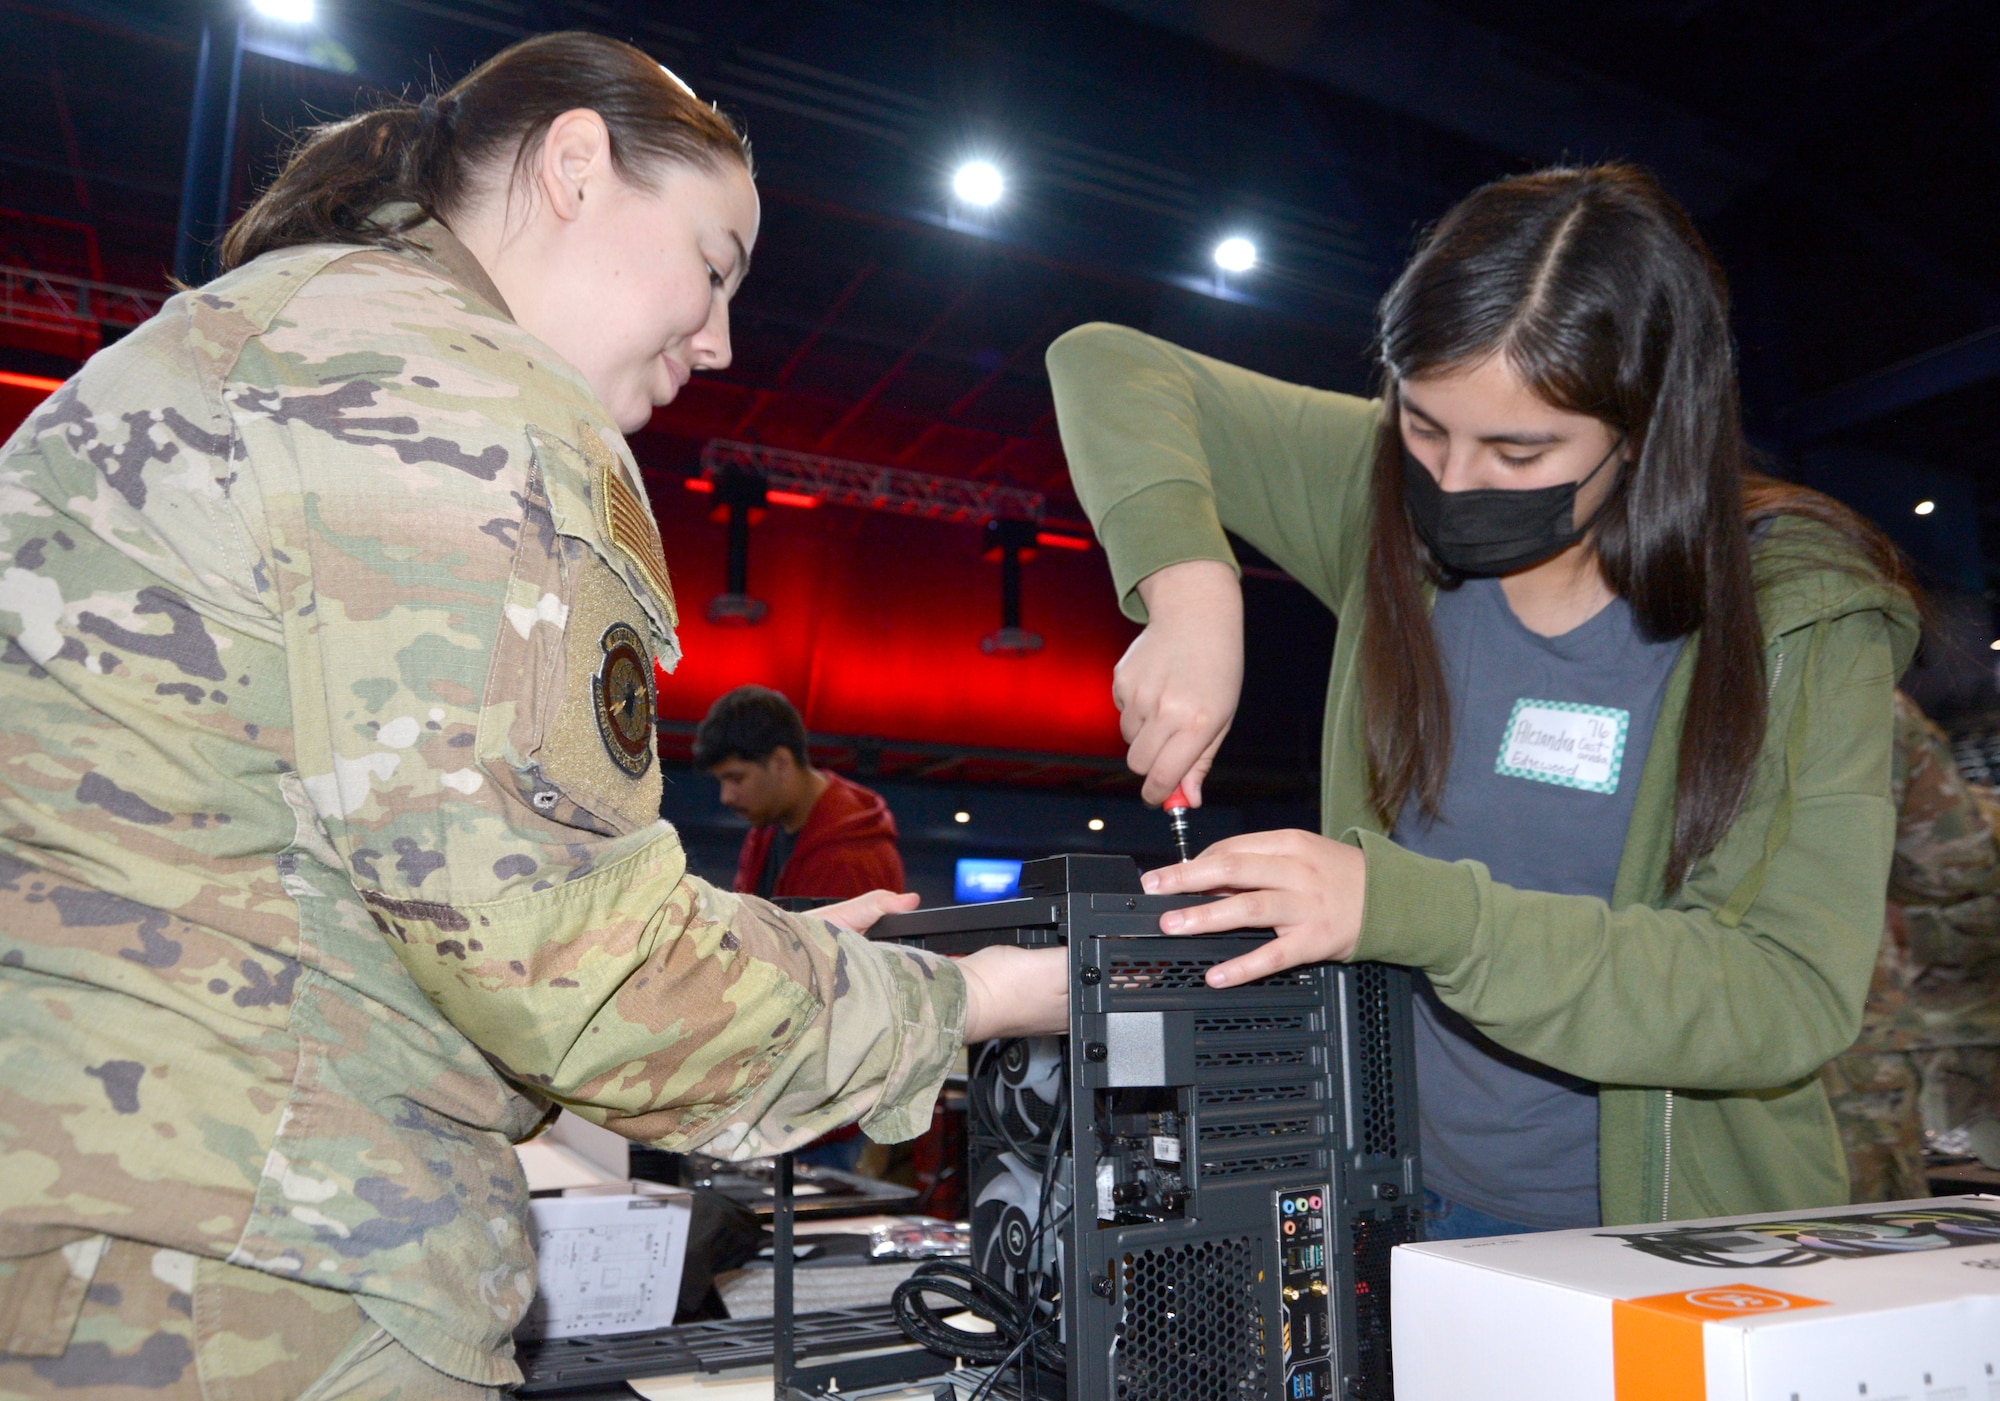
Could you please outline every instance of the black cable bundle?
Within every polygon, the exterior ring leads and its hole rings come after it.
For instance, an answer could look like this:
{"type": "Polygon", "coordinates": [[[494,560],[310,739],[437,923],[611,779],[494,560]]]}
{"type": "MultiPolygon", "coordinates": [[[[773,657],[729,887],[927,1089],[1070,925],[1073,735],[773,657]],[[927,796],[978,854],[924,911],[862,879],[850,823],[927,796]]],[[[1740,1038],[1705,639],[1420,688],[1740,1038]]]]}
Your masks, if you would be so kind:
{"type": "Polygon", "coordinates": [[[1037,1363],[1055,1369],[1062,1368],[1062,1351],[1047,1330],[1048,1319],[1039,1319],[993,1279],[954,1259],[928,1260],[896,1287],[892,1297],[893,1316],[908,1337],[938,1354],[1004,1367],[1031,1346],[1037,1363]],[[997,1331],[990,1335],[967,1332],[945,1323],[940,1310],[923,1297],[930,1293],[993,1323],[997,1331]]]}

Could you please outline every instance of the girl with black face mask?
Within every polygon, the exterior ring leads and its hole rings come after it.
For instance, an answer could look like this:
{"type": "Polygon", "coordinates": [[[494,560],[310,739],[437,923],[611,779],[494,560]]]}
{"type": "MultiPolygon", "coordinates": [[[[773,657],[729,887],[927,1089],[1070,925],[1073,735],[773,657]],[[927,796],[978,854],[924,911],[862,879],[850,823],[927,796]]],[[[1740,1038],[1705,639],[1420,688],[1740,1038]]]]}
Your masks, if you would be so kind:
{"type": "Polygon", "coordinates": [[[1242,671],[1241,595],[1224,529],[1249,539],[1340,618],[1328,693],[1319,834],[1251,833],[1146,877],[1149,891],[1228,891],[1222,900],[1161,918],[1170,934],[1270,927],[1278,938],[1209,975],[1224,986],[1318,959],[1376,959],[1418,968],[1419,1099],[1431,1234],[1450,1236],[1824,1206],[1847,1200],[1842,1153],[1814,1071],[1854,1039],[1879,937],[1893,826],[1888,799],[1892,684],[1914,651],[1918,618],[1907,575],[1883,537],[1832,501],[1745,471],[1724,281],[1686,216],[1643,171],[1617,165],[1541,172],[1481,188],[1442,219],[1381,304],[1377,346],[1382,394],[1372,401],[1280,383],[1109,325],[1078,328],[1048,354],[1061,428],[1077,491],[1103,539],[1128,613],[1147,624],[1114,678],[1132,765],[1154,803],[1181,785],[1193,801],[1235,709],[1242,671]]]}

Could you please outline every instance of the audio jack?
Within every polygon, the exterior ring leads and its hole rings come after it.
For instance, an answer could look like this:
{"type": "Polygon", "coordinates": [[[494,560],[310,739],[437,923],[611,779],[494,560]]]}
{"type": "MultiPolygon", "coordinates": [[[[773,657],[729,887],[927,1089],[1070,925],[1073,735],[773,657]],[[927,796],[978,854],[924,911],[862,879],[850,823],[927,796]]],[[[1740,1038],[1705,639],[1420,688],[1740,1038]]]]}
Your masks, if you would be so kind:
{"type": "Polygon", "coordinates": [[[1182,788],[1178,785],[1165,801],[1164,807],[1181,863],[1191,860],[1191,845],[1188,819],[1189,803],[1182,788]]]}

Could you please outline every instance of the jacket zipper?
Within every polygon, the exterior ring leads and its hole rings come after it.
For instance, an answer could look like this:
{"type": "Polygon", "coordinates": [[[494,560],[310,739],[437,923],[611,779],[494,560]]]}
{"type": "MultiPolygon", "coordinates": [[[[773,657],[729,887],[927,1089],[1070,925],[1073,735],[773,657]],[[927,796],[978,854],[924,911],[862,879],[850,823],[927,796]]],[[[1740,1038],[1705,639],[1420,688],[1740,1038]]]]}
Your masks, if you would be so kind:
{"type": "MultiPolygon", "coordinates": [[[[1676,1091],[1667,1088],[1664,1093],[1663,1116],[1663,1164],[1661,1222],[1671,1221],[1670,1206],[1672,1159],[1672,1129],[1676,1091]]],[[[1767,705],[1773,696],[1784,669],[1786,654],[1781,651],[1776,656],[1767,690],[1767,705]]]]}
{"type": "Polygon", "coordinates": [[[1675,1100],[1675,1092],[1670,1089],[1664,1091],[1663,1131],[1664,1141],[1664,1157],[1661,1222],[1671,1221],[1670,1206],[1672,1155],[1672,1129],[1675,1100]]]}

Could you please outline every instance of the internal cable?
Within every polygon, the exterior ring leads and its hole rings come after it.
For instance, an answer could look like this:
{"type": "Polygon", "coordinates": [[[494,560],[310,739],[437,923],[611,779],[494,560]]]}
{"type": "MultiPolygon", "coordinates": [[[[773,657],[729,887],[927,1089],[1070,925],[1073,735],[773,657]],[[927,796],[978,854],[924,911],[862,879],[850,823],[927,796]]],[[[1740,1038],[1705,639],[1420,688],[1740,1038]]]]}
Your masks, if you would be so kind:
{"type": "MultiPolygon", "coordinates": [[[[1036,1342],[1040,1333],[1048,1326],[1045,1318],[1016,1346],[1011,1354],[990,1372],[969,1397],[967,1401],[985,1401],[994,1394],[994,1389],[1010,1364],[1036,1342]]],[[[1039,1387],[1034,1393],[1030,1393],[1028,1377],[1024,1374],[1020,1391],[1021,1401],[1031,1401],[1031,1397],[1039,1395],[1039,1387]]],[[[1024,1358],[1024,1373],[1026,1369],[1026,1362],[1024,1358]]]]}
{"type": "Polygon", "coordinates": [[[1005,1087],[996,1067],[990,1075],[985,1075],[988,1060],[1003,1053],[1006,1041],[987,1041],[984,1045],[969,1082],[969,1096],[974,1114],[991,1135],[1002,1139],[1011,1150],[1031,1167],[1044,1167],[1047,1156],[1046,1146],[1021,1143],[1007,1121],[1012,1116],[986,1102],[979,1085],[984,1074],[986,1087],[1005,1087]]]}
{"type": "MultiPolygon", "coordinates": [[[[1039,1326],[1045,1326],[1050,1315],[1045,1311],[1043,1296],[1051,1259],[1061,1254],[1059,1233],[1075,1205],[1073,1199],[1060,1218],[1051,1221],[1050,1210],[1059,1166],[1065,1161],[1062,1140],[1070,1121],[1071,1100],[1065,1072],[1058,1110],[1048,1138],[1048,1149],[1042,1169],[1035,1228],[1030,1239],[1030,1259],[1035,1265],[1023,1281],[1026,1307],[1039,1326]],[[1057,1237],[1052,1250],[1044,1241],[1053,1232],[1057,1237]]],[[[1038,1357],[1031,1351],[1021,1362],[1021,1401],[1029,1399],[1031,1381],[1039,1385],[1038,1357]]],[[[1053,1317],[1060,1321],[1064,1291],[1069,1285],[1057,1270],[1053,1317]]],[[[1067,1071],[1065,1046],[1063,1070],[1067,1071]]],[[[1059,1367],[1055,1375],[1063,1375],[1059,1367]]]]}
{"type": "MultiPolygon", "coordinates": [[[[1034,1230],[1028,1240],[1027,1257],[1034,1266],[1017,1274],[1013,1288],[963,1262],[945,1259],[927,1261],[895,1288],[891,1302],[893,1315],[905,1335],[933,1352],[993,1366],[975,1397],[990,1397],[1002,1374],[1019,1362],[1023,1399],[1029,1396],[1030,1377],[1064,1375],[1061,1343],[1051,1330],[1060,1328],[1061,1291],[1069,1285],[1053,1267],[1054,1241],[1069,1218],[1074,1202],[1052,1218],[1051,1209],[1071,1107],[1066,1084],[1046,1140],[1032,1156],[1002,1125],[998,1135],[1023,1158],[1040,1159],[1034,1230]],[[945,1322],[941,1312],[923,1297],[927,1294],[945,1299],[994,1325],[993,1335],[970,1334],[945,1322]],[[1045,1282],[1053,1275],[1057,1282],[1057,1299],[1044,1299],[1045,1282]]],[[[975,1112],[985,1109],[975,1091],[975,1112]]]]}

